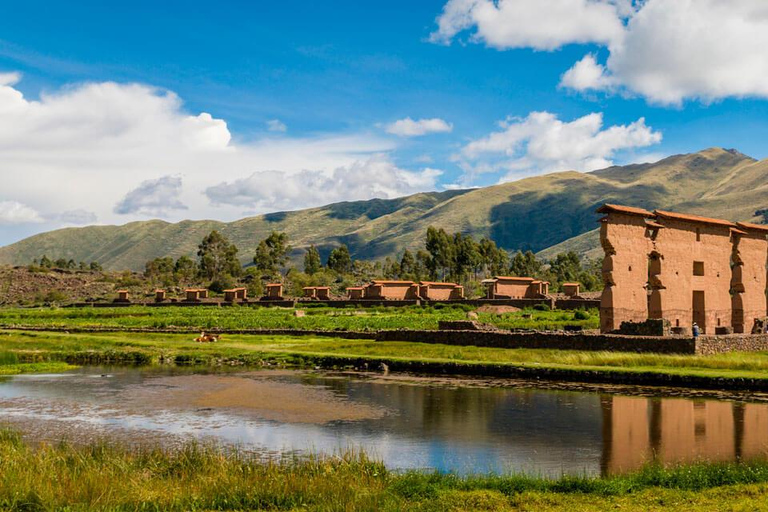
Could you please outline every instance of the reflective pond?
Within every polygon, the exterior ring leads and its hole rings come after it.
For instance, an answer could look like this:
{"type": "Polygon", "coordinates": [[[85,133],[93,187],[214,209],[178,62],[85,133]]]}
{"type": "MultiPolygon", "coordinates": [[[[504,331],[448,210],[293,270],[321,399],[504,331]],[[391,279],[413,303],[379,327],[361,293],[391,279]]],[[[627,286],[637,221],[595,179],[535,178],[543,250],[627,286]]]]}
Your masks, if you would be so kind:
{"type": "Polygon", "coordinates": [[[626,472],[654,459],[665,462],[718,461],[764,457],[768,451],[768,405],[725,400],[626,396],[586,391],[559,391],[521,387],[452,386],[419,379],[277,370],[206,372],[178,369],[86,368],[64,374],[15,376],[0,380],[0,422],[17,427],[33,439],[53,441],[63,438],[82,443],[105,435],[129,442],[177,443],[192,439],[213,440],[269,455],[293,451],[335,453],[349,449],[361,449],[395,469],[435,469],[460,473],[522,471],[556,477],[564,473],[597,475],[626,472]]]}

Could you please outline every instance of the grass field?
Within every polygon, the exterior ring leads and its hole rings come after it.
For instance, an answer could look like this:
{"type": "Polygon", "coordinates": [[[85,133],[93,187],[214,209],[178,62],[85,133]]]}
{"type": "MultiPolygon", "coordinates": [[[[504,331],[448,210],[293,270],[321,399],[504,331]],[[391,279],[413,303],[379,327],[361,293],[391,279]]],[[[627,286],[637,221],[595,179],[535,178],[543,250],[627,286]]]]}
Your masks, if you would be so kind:
{"type": "Polygon", "coordinates": [[[0,331],[0,352],[18,363],[37,363],[66,362],[74,364],[103,363],[151,364],[161,362],[175,362],[181,364],[212,364],[233,363],[251,365],[266,364],[343,366],[368,362],[373,369],[381,362],[414,362],[434,365],[451,373],[459,373],[475,366],[487,367],[490,375],[498,374],[505,367],[520,367],[542,369],[565,369],[577,372],[602,372],[643,373],[737,379],[768,379],[768,353],[731,353],[708,356],[523,349],[509,349],[400,342],[377,342],[369,340],[350,340],[330,337],[261,335],[224,335],[220,342],[208,344],[196,343],[192,334],[98,333],[81,334],[53,332],[0,331]]]}
{"type": "Polygon", "coordinates": [[[104,444],[76,447],[64,444],[29,447],[15,431],[0,428],[0,510],[215,510],[418,511],[513,510],[547,511],[554,510],[732,510],[764,510],[768,501],[768,463],[694,465],[676,468],[648,467],[637,473],[607,478],[565,477],[551,480],[523,475],[493,475],[460,477],[449,474],[412,472],[394,473],[359,452],[322,457],[284,457],[263,461],[238,451],[222,450],[214,446],[193,444],[171,452],[156,448],[128,448],[104,444]]]}
{"type": "MultiPolygon", "coordinates": [[[[465,305],[425,307],[414,306],[400,307],[384,307],[357,309],[319,307],[311,305],[302,308],[306,314],[302,317],[294,316],[294,309],[257,307],[167,307],[159,308],[139,306],[120,308],[78,308],[0,309],[0,325],[33,326],[44,326],[64,328],[82,327],[121,328],[155,328],[188,327],[198,329],[291,329],[341,331],[371,331],[406,328],[411,329],[437,329],[439,320],[463,320],[473,308],[465,305]]],[[[504,329],[537,329],[544,330],[561,329],[566,325],[578,325],[585,329],[597,329],[599,325],[598,311],[536,311],[530,310],[499,315],[479,312],[479,321],[491,324],[504,329]]]]}

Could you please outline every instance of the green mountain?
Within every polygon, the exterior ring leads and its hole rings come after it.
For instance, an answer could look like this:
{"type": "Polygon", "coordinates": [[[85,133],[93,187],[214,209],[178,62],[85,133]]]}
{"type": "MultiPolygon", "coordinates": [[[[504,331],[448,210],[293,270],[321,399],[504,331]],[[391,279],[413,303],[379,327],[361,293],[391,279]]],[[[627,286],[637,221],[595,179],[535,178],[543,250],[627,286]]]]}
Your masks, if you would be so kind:
{"type": "Polygon", "coordinates": [[[314,242],[324,258],[333,246],[346,242],[354,257],[373,259],[396,255],[405,248],[421,249],[427,227],[431,225],[478,236],[489,236],[507,250],[531,250],[545,256],[572,249],[586,255],[599,256],[595,209],[604,202],[622,203],[651,209],[661,208],[742,221],[763,222],[763,216],[755,212],[768,208],[768,160],[757,161],[734,150],[712,148],[697,153],[673,156],[655,163],[613,167],[589,173],[560,172],[478,189],[418,194],[396,199],[347,202],[298,211],[267,214],[227,223],[212,221],[185,221],[174,224],[157,220],[131,223],[120,226],[97,226],[63,229],[36,235],[0,249],[0,264],[26,264],[43,254],[53,257],[86,261],[97,260],[109,269],[142,269],[146,261],[158,256],[193,255],[200,240],[213,229],[218,229],[238,245],[243,262],[250,261],[259,241],[274,230],[287,232],[294,249],[294,256],[299,259],[305,248],[314,242]]]}

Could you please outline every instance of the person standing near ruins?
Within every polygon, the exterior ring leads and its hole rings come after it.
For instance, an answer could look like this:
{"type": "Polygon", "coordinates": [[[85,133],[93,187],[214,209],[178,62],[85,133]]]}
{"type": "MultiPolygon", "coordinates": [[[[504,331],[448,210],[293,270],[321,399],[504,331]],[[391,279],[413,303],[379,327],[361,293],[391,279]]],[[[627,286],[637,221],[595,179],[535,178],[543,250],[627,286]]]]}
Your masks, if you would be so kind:
{"type": "Polygon", "coordinates": [[[692,326],[692,331],[694,339],[698,338],[700,334],[700,329],[697,323],[694,322],[692,326]]]}

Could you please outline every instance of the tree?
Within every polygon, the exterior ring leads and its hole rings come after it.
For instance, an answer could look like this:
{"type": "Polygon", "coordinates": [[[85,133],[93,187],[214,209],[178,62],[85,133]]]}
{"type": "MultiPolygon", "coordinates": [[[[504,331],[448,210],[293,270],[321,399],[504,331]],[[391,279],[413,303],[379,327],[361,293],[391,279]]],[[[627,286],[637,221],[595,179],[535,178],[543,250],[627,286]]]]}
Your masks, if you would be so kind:
{"type": "Polygon", "coordinates": [[[400,262],[400,274],[402,278],[416,279],[415,272],[416,265],[416,261],[412,253],[407,249],[405,249],[400,262]]]}
{"type": "Polygon", "coordinates": [[[187,285],[192,283],[199,272],[198,264],[191,258],[185,255],[178,258],[175,262],[173,272],[175,280],[177,284],[183,284],[187,285]]]}
{"type": "Polygon", "coordinates": [[[278,273],[288,260],[288,254],[291,248],[287,243],[288,239],[286,234],[273,231],[270,236],[260,242],[253,260],[255,267],[260,271],[273,275],[278,273]]]}
{"type": "Polygon", "coordinates": [[[318,272],[322,269],[322,264],[319,252],[315,246],[311,245],[307,250],[304,257],[304,272],[310,276],[318,272]]]}
{"type": "Polygon", "coordinates": [[[43,255],[41,258],[39,263],[40,267],[45,268],[52,268],[53,266],[53,262],[46,256],[48,255],[43,255]]]}
{"type": "Polygon", "coordinates": [[[101,271],[103,270],[102,266],[99,262],[95,261],[91,261],[93,262],[90,262],[89,267],[91,271],[101,271]]]}
{"type": "Polygon", "coordinates": [[[484,236],[478,245],[478,250],[480,254],[481,268],[484,277],[489,277],[493,275],[501,275],[506,273],[508,269],[509,257],[506,251],[497,247],[494,241],[484,236]]]}
{"type": "Polygon", "coordinates": [[[167,284],[173,280],[174,266],[174,260],[170,257],[165,257],[161,258],[156,258],[147,262],[145,266],[144,276],[152,282],[160,282],[167,284]]]}
{"type": "Polygon", "coordinates": [[[439,230],[431,226],[427,228],[426,243],[426,249],[430,256],[428,261],[429,265],[429,270],[433,279],[444,278],[450,272],[454,256],[454,248],[452,239],[441,227],[439,230]]]}
{"type": "Polygon", "coordinates": [[[340,274],[347,273],[352,269],[352,260],[347,246],[343,244],[342,245],[332,250],[327,261],[327,267],[332,270],[340,274]]]}
{"type": "Polygon", "coordinates": [[[478,245],[471,236],[455,233],[453,238],[454,256],[452,260],[451,273],[455,278],[459,282],[463,281],[469,272],[476,273],[481,261],[481,255],[479,251],[478,245]]]}
{"type": "Polygon", "coordinates": [[[521,277],[537,277],[541,274],[542,268],[542,263],[538,261],[534,253],[530,251],[526,251],[525,253],[518,251],[512,259],[510,266],[509,273],[514,276],[521,277]]]}
{"type": "Polygon", "coordinates": [[[550,270],[555,276],[558,283],[568,282],[577,280],[582,271],[580,259],[577,253],[573,251],[569,251],[569,252],[556,255],[555,259],[550,262],[550,270]]]}
{"type": "Polygon", "coordinates": [[[213,280],[218,280],[224,276],[232,276],[236,277],[242,274],[242,267],[237,258],[238,249],[235,245],[230,243],[228,239],[217,231],[215,230],[204,238],[198,247],[199,267],[200,273],[202,277],[213,280]]]}

